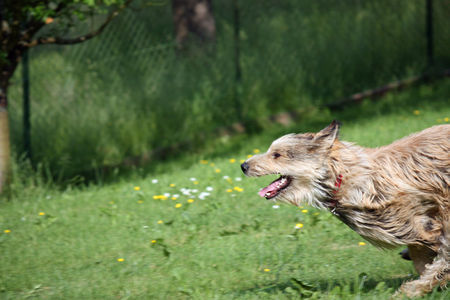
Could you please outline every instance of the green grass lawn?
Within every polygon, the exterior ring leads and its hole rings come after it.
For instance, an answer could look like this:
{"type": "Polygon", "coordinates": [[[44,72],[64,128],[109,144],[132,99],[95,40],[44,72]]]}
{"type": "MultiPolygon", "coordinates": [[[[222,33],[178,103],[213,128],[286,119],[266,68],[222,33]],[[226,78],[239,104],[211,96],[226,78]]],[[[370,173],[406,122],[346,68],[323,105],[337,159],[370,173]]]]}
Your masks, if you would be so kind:
{"type": "MultiPolygon", "coordinates": [[[[408,134],[439,123],[448,123],[450,86],[448,80],[435,85],[418,88],[388,97],[375,104],[365,103],[360,107],[336,113],[319,112],[314,122],[305,120],[288,128],[273,126],[260,135],[235,137],[217,141],[205,155],[190,154],[185,158],[160,164],[152,172],[141,175],[136,174],[113,183],[61,190],[40,186],[25,186],[15,191],[13,199],[0,201],[0,299],[32,298],[63,299],[297,299],[306,297],[328,299],[387,299],[402,281],[416,277],[411,262],[400,259],[399,250],[385,251],[373,247],[327,212],[308,207],[278,206],[257,196],[259,188],[270,182],[270,178],[244,178],[239,167],[240,161],[257,152],[266,150],[271,140],[281,134],[296,131],[316,131],[336,117],[343,121],[342,138],[366,146],[382,145],[408,134]]],[[[425,299],[448,299],[449,292],[436,290],[425,299]]]]}

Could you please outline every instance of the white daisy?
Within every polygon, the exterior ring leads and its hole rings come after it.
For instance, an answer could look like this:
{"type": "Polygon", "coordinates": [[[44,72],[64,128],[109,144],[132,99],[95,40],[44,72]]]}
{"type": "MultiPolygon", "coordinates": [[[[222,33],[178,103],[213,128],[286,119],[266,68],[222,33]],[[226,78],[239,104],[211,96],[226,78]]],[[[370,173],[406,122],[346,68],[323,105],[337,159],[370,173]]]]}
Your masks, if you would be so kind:
{"type": "Polygon", "coordinates": [[[206,197],[210,195],[210,193],[206,192],[202,192],[198,197],[199,199],[204,200],[205,198],[206,197]]]}

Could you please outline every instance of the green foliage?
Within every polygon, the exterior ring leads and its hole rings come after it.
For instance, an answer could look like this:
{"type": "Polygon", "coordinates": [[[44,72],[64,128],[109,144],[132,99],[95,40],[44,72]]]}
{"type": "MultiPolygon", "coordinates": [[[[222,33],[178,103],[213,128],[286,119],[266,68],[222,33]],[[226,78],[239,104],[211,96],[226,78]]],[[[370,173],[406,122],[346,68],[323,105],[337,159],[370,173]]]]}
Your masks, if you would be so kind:
{"type": "MultiPolygon", "coordinates": [[[[444,118],[450,115],[450,106],[439,98],[448,99],[448,81],[436,85],[420,87],[400,94],[394,94],[375,104],[364,104],[360,110],[350,109],[337,114],[302,121],[289,128],[273,127],[261,134],[241,139],[237,137],[213,146],[215,150],[207,156],[187,154],[187,158],[164,163],[145,177],[136,172],[129,179],[103,186],[69,187],[62,192],[40,183],[17,185],[12,199],[0,201],[0,247],[2,255],[0,266],[0,298],[9,299],[36,297],[51,299],[110,299],[114,298],[155,299],[388,299],[403,281],[415,278],[412,263],[399,258],[398,250],[382,251],[370,245],[359,245],[362,239],[329,213],[306,207],[300,208],[284,205],[277,207],[257,195],[258,188],[270,182],[270,178],[244,178],[239,167],[239,161],[256,152],[265,150],[273,139],[288,132],[316,131],[325,125],[329,117],[343,120],[342,138],[368,146],[379,146],[421,129],[444,122],[444,118]],[[201,200],[200,193],[210,193],[201,200]],[[301,228],[295,228],[298,223],[304,224],[301,228]],[[185,195],[186,189],[190,190],[190,195],[185,195]]],[[[448,299],[449,292],[436,289],[423,299],[448,299]]],[[[26,172],[24,168],[16,168],[15,172],[26,172]]],[[[25,173],[23,179],[34,176],[30,173],[25,173]]]]}
{"type": "Polygon", "coordinates": [[[20,61],[23,54],[26,49],[24,46],[31,44],[38,38],[48,37],[57,38],[64,36],[75,31],[74,29],[79,23],[100,15],[105,14],[113,7],[117,7],[125,3],[125,0],[100,0],[96,1],[86,0],[48,0],[44,1],[28,0],[6,0],[1,6],[1,15],[2,27],[0,31],[2,42],[0,49],[0,65],[3,89],[7,90],[9,86],[11,77],[15,72],[17,65],[20,61]]]}
{"type": "Polygon", "coordinates": [[[17,18],[25,20],[30,17],[36,20],[45,22],[45,19],[49,17],[54,17],[69,18],[73,15],[84,18],[86,15],[91,16],[93,13],[104,12],[104,8],[110,6],[123,4],[126,0],[49,0],[45,1],[25,0],[10,0],[5,3],[6,8],[5,17],[13,15],[17,18]]]}

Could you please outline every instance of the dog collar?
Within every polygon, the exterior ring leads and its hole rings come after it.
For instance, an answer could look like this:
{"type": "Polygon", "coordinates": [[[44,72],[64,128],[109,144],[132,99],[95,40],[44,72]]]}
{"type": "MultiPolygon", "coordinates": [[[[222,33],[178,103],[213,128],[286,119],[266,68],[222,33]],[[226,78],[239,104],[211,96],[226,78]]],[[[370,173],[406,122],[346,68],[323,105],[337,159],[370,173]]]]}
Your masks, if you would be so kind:
{"type": "Polygon", "coordinates": [[[330,210],[330,212],[337,216],[339,216],[338,212],[336,210],[339,203],[335,196],[338,192],[342,184],[343,176],[340,174],[339,174],[336,179],[335,184],[334,183],[335,188],[333,191],[334,196],[330,198],[330,200],[328,206],[330,210]]]}
{"type": "Polygon", "coordinates": [[[342,179],[343,177],[340,173],[336,179],[335,184],[336,189],[332,192],[335,194],[336,194],[341,186],[342,182],[342,179]]]}

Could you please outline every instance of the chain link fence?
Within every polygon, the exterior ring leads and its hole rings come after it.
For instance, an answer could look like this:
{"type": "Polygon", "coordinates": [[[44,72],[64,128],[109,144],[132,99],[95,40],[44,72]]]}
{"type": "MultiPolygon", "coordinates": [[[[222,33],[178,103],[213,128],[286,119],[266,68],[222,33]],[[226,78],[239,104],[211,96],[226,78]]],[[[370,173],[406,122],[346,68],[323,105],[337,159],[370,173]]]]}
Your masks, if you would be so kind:
{"type": "MultiPolygon", "coordinates": [[[[217,29],[217,36],[213,51],[192,50],[189,54],[179,54],[175,46],[170,1],[155,3],[137,2],[120,16],[97,38],[75,46],[41,46],[30,50],[31,140],[32,158],[35,163],[44,162],[55,176],[65,178],[104,166],[115,166],[130,158],[147,158],[153,154],[194,148],[216,133],[218,129],[230,127],[237,122],[243,122],[249,127],[261,125],[268,116],[284,111],[294,111],[305,107],[330,103],[355,93],[414,75],[450,68],[450,7],[445,0],[432,0],[432,35],[427,18],[427,0],[314,0],[262,0],[212,1],[217,29]]],[[[24,152],[21,73],[18,69],[9,93],[12,137],[16,154],[24,152]]],[[[94,28],[98,19],[86,23],[75,29],[81,32],[94,28]]]]}

